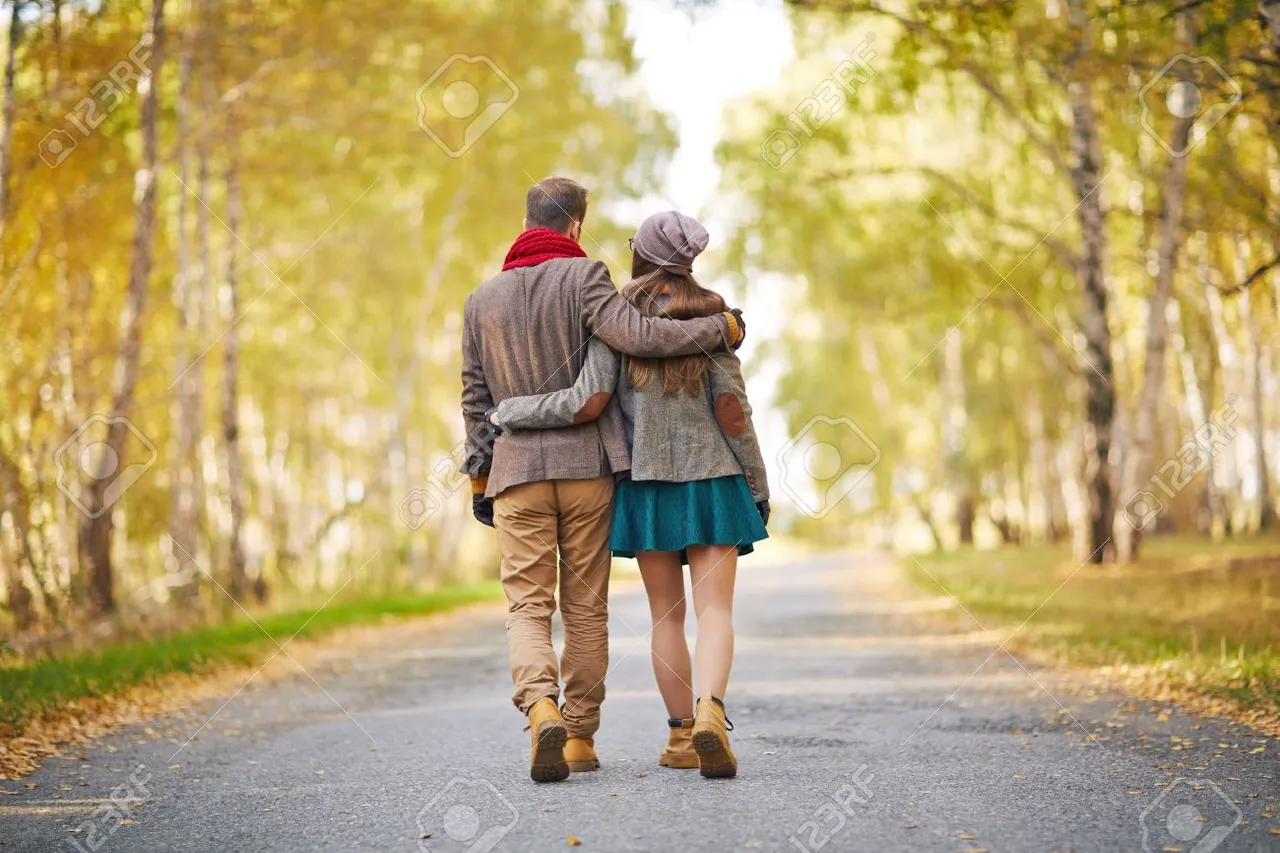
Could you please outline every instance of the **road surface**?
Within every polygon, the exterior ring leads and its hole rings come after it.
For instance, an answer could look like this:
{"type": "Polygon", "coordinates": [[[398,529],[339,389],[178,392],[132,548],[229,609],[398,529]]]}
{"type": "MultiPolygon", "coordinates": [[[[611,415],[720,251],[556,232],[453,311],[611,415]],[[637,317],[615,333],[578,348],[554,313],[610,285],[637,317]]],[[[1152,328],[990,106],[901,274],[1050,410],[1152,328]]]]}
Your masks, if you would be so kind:
{"type": "Polygon", "coordinates": [[[653,686],[646,646],[647,610],[638,583],[614,585],[609,696],[598,742],[603,768],[556,785],[536,785],[527,779],[528,740],[510,703],[501,607],[385,630],[386,642],[375,652],[308,667],[309,674],[264,685],[249,684],[200,730],[224,701],[101,740],[77,758],[55,759],[0,799],[0,851],[560,851],[579,844],[583,851],[1037,851],[1280,851],[1280,801],[1280,744],[1224,722],[1161,714],[1114,695],[1089,693],[1068,677],[1021,664],[999,648],[1004,636],[926,611],[939,602],[899,596],[887,557],[870,554],[827,556],[766,565],[763,554],[743,562],[737,608],[738,654],[728,699],[741,769],[737,780],[713,781],[656,765],[666,718],[653,686]]]}

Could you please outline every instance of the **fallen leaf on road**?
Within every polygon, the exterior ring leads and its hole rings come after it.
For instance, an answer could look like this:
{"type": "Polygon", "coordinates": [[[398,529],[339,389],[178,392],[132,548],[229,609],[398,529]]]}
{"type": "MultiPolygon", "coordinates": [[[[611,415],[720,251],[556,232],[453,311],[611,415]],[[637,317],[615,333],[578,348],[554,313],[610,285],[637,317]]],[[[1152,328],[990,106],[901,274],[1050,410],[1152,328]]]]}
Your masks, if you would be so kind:
{"type": "Polygon", "coordinates": [[[567,839],[568,845],[573,847],[577,847],[582,845],[582,843],[579,839],[572,835],[569,835],[567,839]]]}
{"type": "Polygon", "coordinates": [[[1270,827],[1267,832],[1271,835],[1280,835],[1280,827],[1270,827]]]}
{"type": "Polygon", "coordinates": [[[753,849],[762,847],[762,843],[759,841],[747,841],[744,845],[745,848],[749,848],[753,849]]]}
{"type": "Polygon", "coordinates": [[[907,823],[903,825],[903,829],[911,830],[916,828],[916,825],[913,823],[907,823]]]}
{"type": "Polygon", "coordinates": [[[130,818],[124,818],[119,821],[119,825],[126,826],[131,825],[135,822],[130,818]]]}
{"type": "Polygon", "coordinates": [[[976,840],[976,835],[969,833],[963,833],[958,837],[962,840],[976,840]]]}

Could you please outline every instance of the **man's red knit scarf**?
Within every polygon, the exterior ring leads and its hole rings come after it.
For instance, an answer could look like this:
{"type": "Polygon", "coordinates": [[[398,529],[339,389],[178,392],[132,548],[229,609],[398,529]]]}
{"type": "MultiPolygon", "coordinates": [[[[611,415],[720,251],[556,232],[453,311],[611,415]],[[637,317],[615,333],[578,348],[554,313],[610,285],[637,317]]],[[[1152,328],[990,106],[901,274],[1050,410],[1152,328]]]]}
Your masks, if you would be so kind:
{"type": "Polygon", "coordinates": [[[534,266],[556,258],[586,257],[586,254],[578,243],[563,234],[548,228],[536,227],[525,231],[515,240],[507,254],[502,269],[504,271],[519,267],[534,266]]]}

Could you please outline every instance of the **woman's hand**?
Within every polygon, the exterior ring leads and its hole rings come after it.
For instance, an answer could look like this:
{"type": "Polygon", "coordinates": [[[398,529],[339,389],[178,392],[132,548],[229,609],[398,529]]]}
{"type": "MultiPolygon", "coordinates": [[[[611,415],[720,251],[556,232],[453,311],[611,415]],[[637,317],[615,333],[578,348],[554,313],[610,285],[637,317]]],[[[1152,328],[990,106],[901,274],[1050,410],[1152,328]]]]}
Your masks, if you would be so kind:
{"type": "Polygon", "coordinates": [[[768,499],[756,502],[756,507],[761,516],[763,523],[767,526],[771,514],[772,513],[768,499]]]}

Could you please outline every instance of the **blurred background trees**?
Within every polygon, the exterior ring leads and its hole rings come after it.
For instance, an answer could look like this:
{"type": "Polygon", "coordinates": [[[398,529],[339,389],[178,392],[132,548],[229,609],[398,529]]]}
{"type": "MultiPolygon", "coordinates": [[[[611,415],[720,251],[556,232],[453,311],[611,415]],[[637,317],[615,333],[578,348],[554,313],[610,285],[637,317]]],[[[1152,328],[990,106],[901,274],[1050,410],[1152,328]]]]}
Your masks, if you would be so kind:
{"type": "MultiPolygon", "coordinates": [[[[496,269],[519,224],[527,185],[558,170],[571,170],[600,197],[636,195],[652,186],[674,138],[642,95],[609,88],[634,66],[618,7],[583,16],[576,4],[297,2],[261,4],[199,0],[91,4],[8,0],[0,284],[0,565],[4,591],[0,628],[49,628],[116,613],[162,627],[230,613],[237,602],[305,601],[321,592],[400,589],[474,577],[492,561],[477,529],[475,549],[459,549],[471,526],[449,454],[459,439],[457,354],[462,298],[496,269]],[[419,127],[415,92],[462,45],[487,56],[519,84],[520,104],[463,158],[449,158],[419,127]]],[[[440,90],[422,92],[426,122],[448,123],[440,90]]],[[[593,234],[619,236],[596,210],[593,234]]]]}
{"type": "MultiPolygon", "coordinates": [[[[786,272],[804,281],[785,334],[790,363],[781,398],[794,430],[817,412],[847,414],[883,447],[883,460],[873,471],[884,535],[901,543],[913,526],[940,548],[973,541],[975,520],[990,542],[1073,541],[1079,561],[1133,560],[1144,534],[1171,530],[1217,538],[1266,531],[1275,524],[1277,284],[1280,280],[1277,197],[1280,192],[1276,97],[1280,73],[1275,3],[881,2],[791,0],[800,56],[778,88],[737,106],[719,156],[739,217],[736,263],[786,272]]],[[[853,440],[840,448],[842,459],[865,455],[853,440]]]]}
{"type": "MultiPolygon", "coordinates": [[[[643,199],[658,188],[678,137],[639,86],[627,4],[612,2],[239,2],[235,0],[3,0],[7,28],[0,180],[0,636],[82,634],[85,623],[169,628],[265,607],[468,580],[492,568],[492,550],[458,491],[458,337],[463,296],[494,271],[518,227],[526,186],[549,173],[570,173],[592,189],[589,254],[618,259],[633,222],[610,222],[604,200],[643,199]],[[455,119],[497,103],[502,116],[476,141],[455,119]]],[[[1238,0],[1214,3],[789,0],[796,59],[776,85],[730,106],[719,151],[722,265],[752,281],[786,282],[785,311],[752,320],[753,347],[782,368],[770,405],[787,416],[788,435],[766,437],[766,455],[781,460],[779,529],[843,544],[864,537],[912,548],[1072,541],[1081,562],[1135,559],[1146,535],[1173,531],[1219,540],[1272,530],[1280,462],[1276,384],[1280,319],[1280,3],[1238,0]],[[783,457],[814,424],[829,430],[836,458],[799,474],[783,457]]]]}

